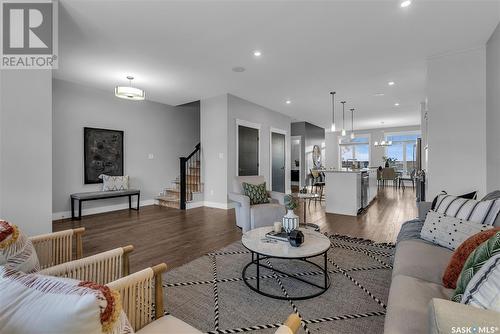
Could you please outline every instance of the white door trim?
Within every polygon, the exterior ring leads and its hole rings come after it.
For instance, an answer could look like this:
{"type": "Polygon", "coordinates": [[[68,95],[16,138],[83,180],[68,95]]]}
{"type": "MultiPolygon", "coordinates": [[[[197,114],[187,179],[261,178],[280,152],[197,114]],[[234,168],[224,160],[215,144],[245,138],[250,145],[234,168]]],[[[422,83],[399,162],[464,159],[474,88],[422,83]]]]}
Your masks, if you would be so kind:
{"type": "Polygon", "coordinates": [[[239,127],[240,125],[246,127],[253,128],[258,130],[258,175],[261,175],[261,124],[255,123],[240,119],[236,119],[235,132],[236,130],[236,171],[235,176],[239,176],[239,127]]]}
{"type": "Polygon", "coordinates": [[[273,182],[272,175],[272,134],[275,133],[281,134],[285,136],[285,153],[284,151],[285,157],[285,178],[284,182],[285,194],[287,191],[287,170],[291,169],[289,165],[291,162],[287,160],[288,158],[287,152],[287,148],[290,144],[289,145],[289,140],[287,135],[288,133],[287,131],[282,129],[272,127],[270,128],[269,139],[269,169],[270,181],[269,179],[270,186],[270,190],[274,190],[272,188],[272,180],[273,182]]]}

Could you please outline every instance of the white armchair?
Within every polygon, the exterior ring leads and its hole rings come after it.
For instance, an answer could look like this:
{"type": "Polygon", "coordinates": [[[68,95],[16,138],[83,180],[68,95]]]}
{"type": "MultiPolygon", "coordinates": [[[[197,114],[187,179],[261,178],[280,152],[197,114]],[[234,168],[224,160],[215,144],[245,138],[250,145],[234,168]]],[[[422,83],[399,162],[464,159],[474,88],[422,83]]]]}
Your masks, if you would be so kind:
{"type": "Polygon", "coordinates": [[[243,182],[256,185],[266,182],[265,178],[262,176],[240,176],[233,179],[233,192],[229,192],[229,199],[236,203],[236,224],[245,232],[263,226],[271,226],[276,221],[280,221],[286,212],[284,205],[284,193],[275,192],[269,191],[270,202],[265,204],[251,205],[249,197],[245,196],[242,185],[243,182]]]}

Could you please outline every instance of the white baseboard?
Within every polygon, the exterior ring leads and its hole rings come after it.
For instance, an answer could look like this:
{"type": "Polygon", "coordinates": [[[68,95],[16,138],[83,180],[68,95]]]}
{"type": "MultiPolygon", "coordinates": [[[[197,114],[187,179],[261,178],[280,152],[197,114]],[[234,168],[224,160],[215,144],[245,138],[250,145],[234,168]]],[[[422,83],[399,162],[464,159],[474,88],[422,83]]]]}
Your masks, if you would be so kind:
{"type": "Polygon", "coordinates": [[[197,201],[199,202],[194,202],[186,203],[186,208],[188,209],[192,209],[202,207],[204,206],[204,201],[197,201]]]}
{"type": "Polygon", "coordinates": [[[203,204],[203,206],[208,207],[222,209],[228,210],[234,208],[235,206],[234,202],[226,203],[212,202],[208,201],[204,201],[203,204]]]}
{"type": "MultiPolygon", "coordinates": [[[[129,207],[128,203],[119,204],[115,205],[98,207],[86,209],[82,209],[82,216],[95,214],[114,211],[119,210],[128,209],[129,207]]],[[[58,212],[52,214],[52,220],[58,220],[67,218],[71,218],[71,211],[66,211],[64,212],[58,212]]],[[[140,207],[157,204],[157,200],[153,199],[146,200],[140,201],[140,207]]],[[[78,215],[77,208],[75,208],[75,215],[78,215]]]]}

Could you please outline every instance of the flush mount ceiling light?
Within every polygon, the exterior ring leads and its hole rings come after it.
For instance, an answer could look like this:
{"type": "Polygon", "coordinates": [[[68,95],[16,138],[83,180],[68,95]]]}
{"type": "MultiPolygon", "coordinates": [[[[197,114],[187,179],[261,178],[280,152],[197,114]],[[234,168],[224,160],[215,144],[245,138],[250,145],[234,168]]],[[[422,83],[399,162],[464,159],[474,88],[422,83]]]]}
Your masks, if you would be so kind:
{"type": "Polygon", "coordinates": [[[399,103],[395,103],[394,106],[396,106],[396,107],[400,105],[399,103]]]}
{"type": "Polygon", "coordinates": [[[396,83],[393,81],[389,81],[388,84],[390,86],[392,86],[396,83]]]}
{"type": "Polygon", "coordinates": [[[233,67],[232,70],[234,72],[240,73],[245,71],[246,70],[245,68],[240,66],[235,66],[237,67],[233,67]]]}
{"type": "Polygon", "coordinates": [[[405,8],[411,5],[412,1],[410,0],[405,0],[400,3],[400,7],[405,8]]]}
{"type": "Polygon", "coordinates": [[[285,103],[287,104],[291,104],[291,100],[286,100],[285,103]]]}
{"type": "Polygon", "coordinates": [[[261,51],[257,50],[256,49],[253,53],[254,56],[259,57],[262,55],[261,51]]]}
{"type": "Polygon", "coordinates": [[[115,89],[115,96],[121,98],[125,99],[138,101],[146,99],[145,98],[145,91],[141,89],[133,87],[132,86],[131,84],[134,77],[130,76],[125,77],[129,80],[129,86],[116,86],[115,89]]]}
{"type": "Polygon", "coordinates": [[[379,97],[386,95],[383,93],[375,93],[374,96],[379,97]]]}

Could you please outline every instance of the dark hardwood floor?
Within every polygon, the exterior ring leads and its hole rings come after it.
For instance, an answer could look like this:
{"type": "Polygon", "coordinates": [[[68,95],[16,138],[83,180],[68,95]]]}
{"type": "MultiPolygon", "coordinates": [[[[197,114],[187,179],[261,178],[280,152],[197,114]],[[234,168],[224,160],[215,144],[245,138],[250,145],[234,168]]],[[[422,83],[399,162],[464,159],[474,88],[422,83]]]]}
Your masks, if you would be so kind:
{"type": "MultiPolygon", "coordinates": [[[[130,244],[134,245],[135,249],[130,258],[131,270],[136,271],[163,262],[167,263],[170,269],[177,267],[214,250],[224,247],[241,238],[241,230],[235,226],[235,210],[225,210],[202,207],[185,211],[157,206],[145,206],[139,212],[123,210],[100,214],[84,216],[81,221],[61,220],[53,222],[53,230],[58,231],[82,226],[86,228],[83,240],[84,256],[91,255],[114,248],[130,244]]],[[[307,221],[320,225],[322,232],[337,233],[370,239],[381,242],[394,242],[402,223],[417,216],[414,191],[410,188],[404,190],[387,187],[380,189],[377,198],[364,214],[357,217],[330,214],[326,214],[322,205],[313,202],[307,206],[307,221]]],[[[301,207],[297,213],[302,217],[301,207]]]]}

